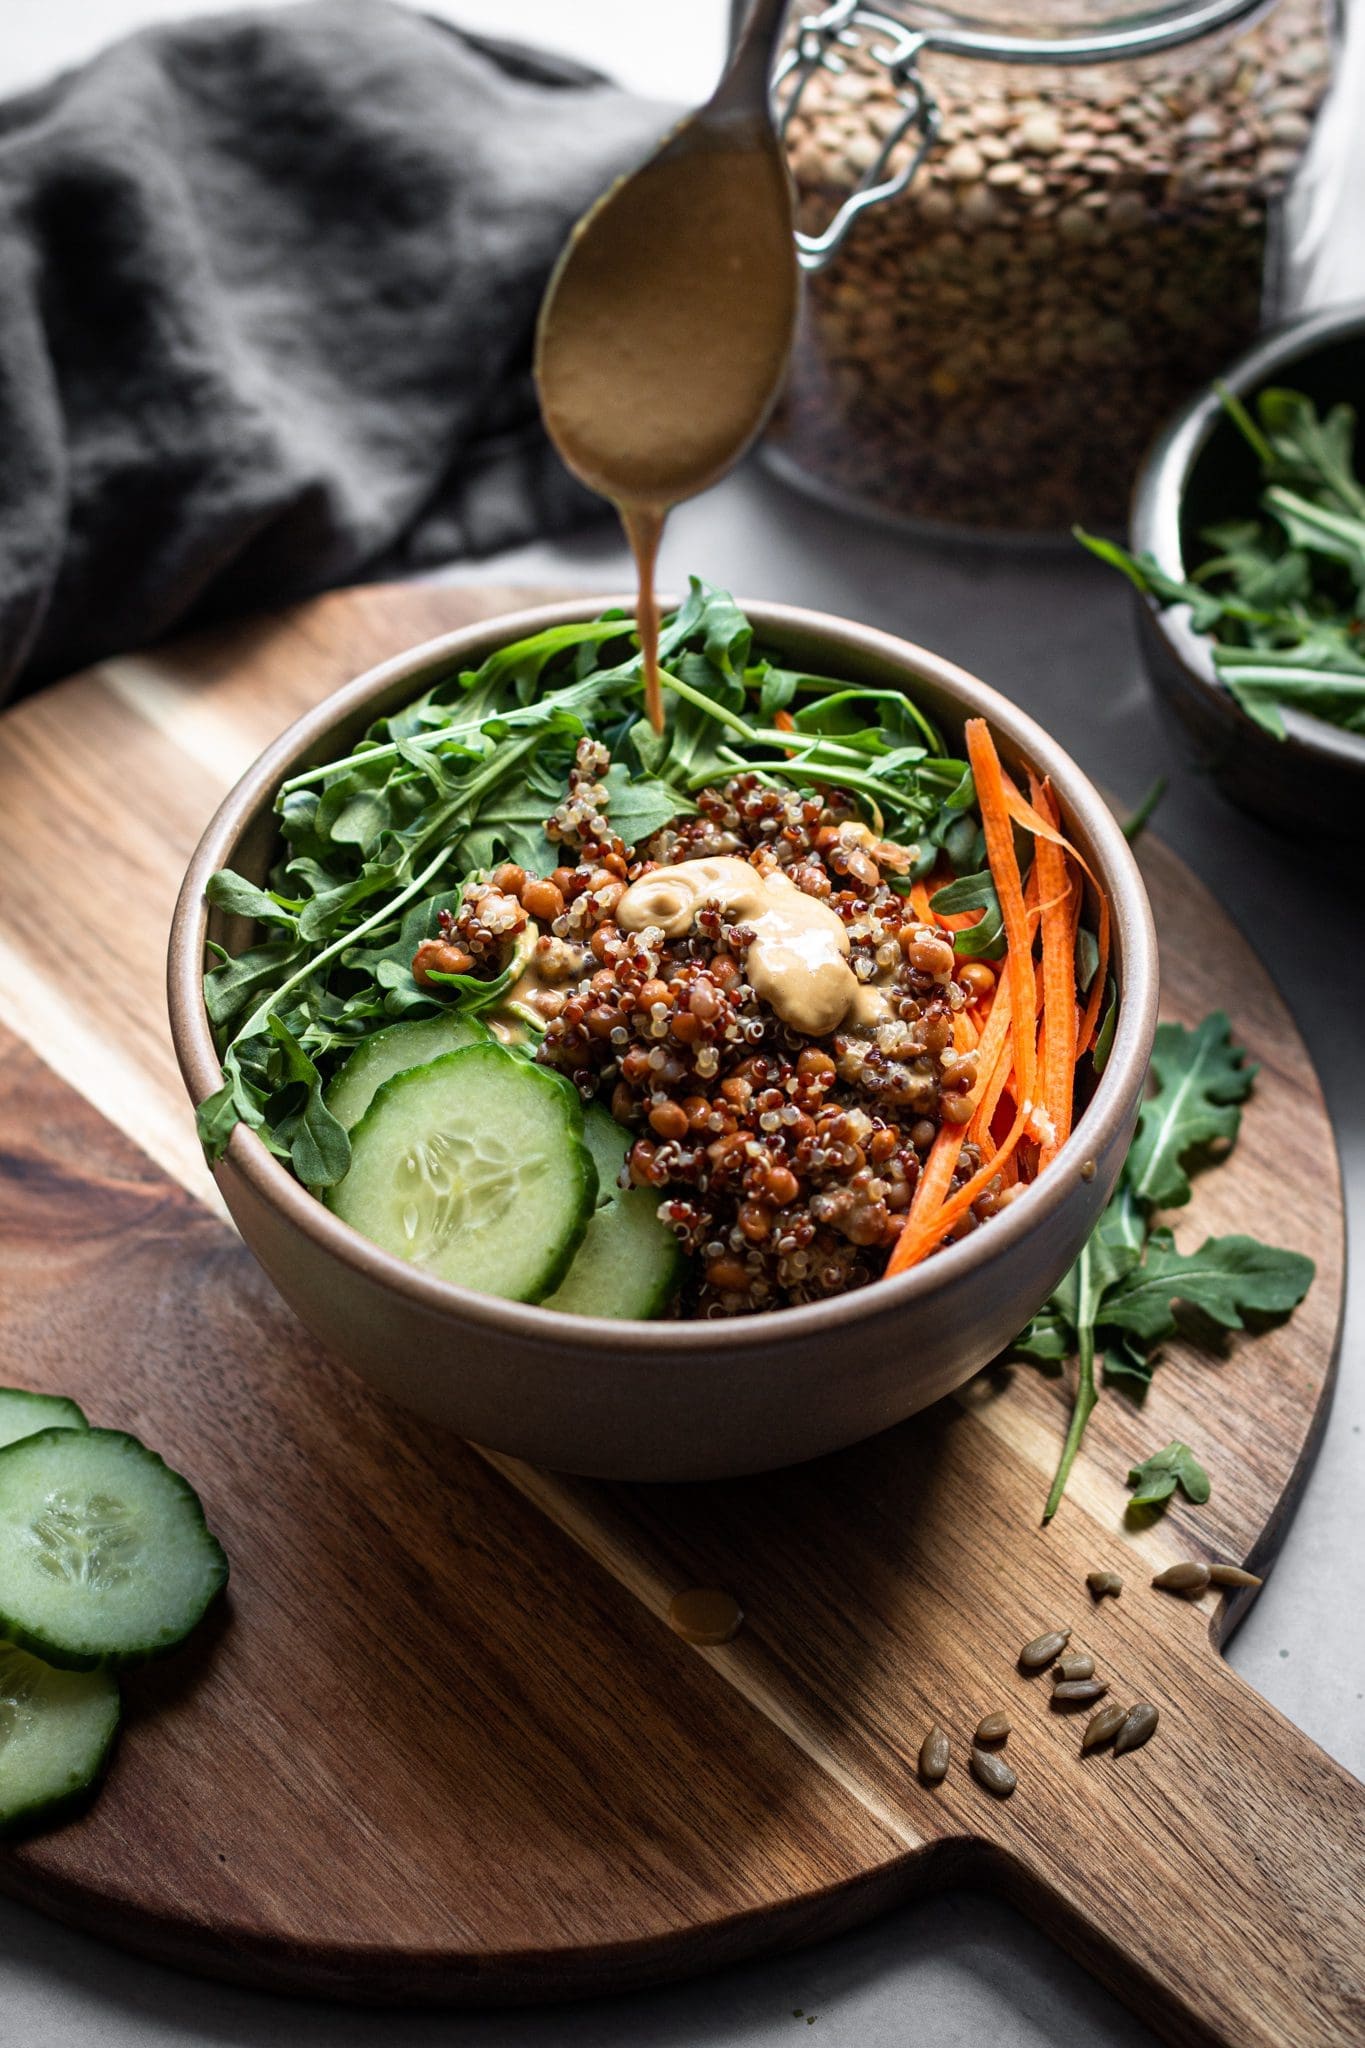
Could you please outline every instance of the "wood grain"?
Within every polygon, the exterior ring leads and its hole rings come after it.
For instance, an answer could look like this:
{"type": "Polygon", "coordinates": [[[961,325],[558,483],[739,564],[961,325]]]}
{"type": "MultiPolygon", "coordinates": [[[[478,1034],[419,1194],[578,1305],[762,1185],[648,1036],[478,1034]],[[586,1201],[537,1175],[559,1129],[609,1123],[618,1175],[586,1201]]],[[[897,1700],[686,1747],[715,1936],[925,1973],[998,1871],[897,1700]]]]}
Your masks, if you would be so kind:
{"type": "Polygon", "coordinates": [[[289,717],[372,660],[511,599],[428,587],[335,595],[284,617],[80,677],[0,720],[0,865],[23,882],[0,896],[0,1378],[74,1393],[98,1420],[143,1432],[195,1478],[235,1563],[230,1605],[191,1655],[130,1682],[131,1719],[109,1787],[84,1820],[0,1854],[0,1887],[147,1953],[258,1983],[365,1998],[545,1998],[637,1983],[827,1932],[923,1886],[970,1878],[1009,1892],[1176,2040],[1301,2048],[1365,2039],[1365,1792],[1231,1675],[1215,1651],[1236,1610],[1152,1592],[1150,1573],[1181,1554],[1269,1560],[1324,1416],[1343,1293],[1340,1194],[1329,1128],[1306,1054],[1264,972],[1192,878],[1155,843],[1145,857],[1164,946],[1166,1012],[1190,1019],[1223,1004],[1264,1068],[1232,1164],[1202,1180],[1177,1235],[1256,1228],[1317,1258],[1319,1282],[1292,1322],[1210,1354],[1174,1345],[1142,1413],[1107,1395],[1060,1517],[1046,1532],[1036,1519],[1065,1421],[1066,1385],[1006,1367],[878,1441],[795,1471],[709,1487],[612,1487],[543,1475],[419,1428],[320,1357],[214,1210],[166,1040],[159,983],[169,905],[192,843],[227,781],[289,717]],[[1136,1756],[1079,1760],[1079,1728],[1013,1667],[1019,1643],[1051,1622],[1071,1623],[1120,1696],[1159,1704],[1159,1735],[1136,1756]],[[1194,1444],[1214,1478],[1213,1500],[1133,1535],[1122,1526],[1128,1463],[1177,1434],[1194,1444]],[[690,1582],[729,1585],[749,1617],[733,1644],[691,1650],[665,1627],[668,1598],[690,1582]],[[966,1775],[966,1735],[994,1706],[1008,1708],[1019,1792],[1000,1806],[966,1775]],[[918,1785],[913,1758],[930,1717],[952,1732],[955,1762],[939,1791],[918,1785]],[[1124,1597],[1093,1609],[1082,1577],[1102,1564],[1124,1572],[1124,1597]]]}

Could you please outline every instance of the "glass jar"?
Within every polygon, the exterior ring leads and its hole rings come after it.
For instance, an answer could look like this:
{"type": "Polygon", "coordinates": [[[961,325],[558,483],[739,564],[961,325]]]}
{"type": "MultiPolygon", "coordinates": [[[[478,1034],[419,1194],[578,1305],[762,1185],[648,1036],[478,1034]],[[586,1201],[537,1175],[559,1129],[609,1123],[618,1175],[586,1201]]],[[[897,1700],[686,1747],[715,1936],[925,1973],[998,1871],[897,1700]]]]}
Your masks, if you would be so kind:
{"type": "Polygon", "coordinates": [[[796,190],[807,291],[788,387],[765,444],[770,463],[803,487],[892,519],[1014,534],[1122,523],[1133,475],[1152,433],[1183,399],[1243,350],[1277,304],[1285,197],[1303,163],[1331,69],[1332,34],[1324,0],[1203,0],[1140,16],[1098,17],[1086,0],[994,0],[1010,12],[997,22],[897,4],[876,11],[844,1],[800,22],[775,86],[796,190]],[[1081,10],[1059,23],[1057,7],[1081,10]]]}

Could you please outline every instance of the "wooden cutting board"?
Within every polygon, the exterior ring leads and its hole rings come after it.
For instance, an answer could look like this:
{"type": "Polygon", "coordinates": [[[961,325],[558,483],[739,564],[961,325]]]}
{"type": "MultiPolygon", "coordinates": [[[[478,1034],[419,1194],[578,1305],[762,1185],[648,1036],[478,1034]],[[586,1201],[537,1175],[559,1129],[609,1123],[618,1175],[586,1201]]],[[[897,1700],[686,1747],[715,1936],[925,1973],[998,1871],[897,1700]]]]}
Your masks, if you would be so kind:
{"type": "Polygon", "coordinates": [[[1055,1933],[1173,2040],[1281,2048],[1365,2040],[1365,1791],[1230,1673],[1216,1651],[1237,1610],[1152,1592],[1151,1572],[1184,1555],[1269,1563],[1322,1429],[1342,1306],[1342,1209],[1333,1141],[1308,1056],[1263,970],[1201,886],[1155,841],[1143,853],[1163,940],[1166,1013],[1189,1021],[1222,1004],[1263,1068],[1233,1163],[1204,1177],[1177,1234],[1256,1229],[1317,1258],[1317,1285],[1289,1324],[1211,1355],[1174,1344],[1143,1412],[1106,1395],[1060,1516],[1045,1532],[1037,1519],[1065,1424],[1066,1388],[1028,1368],[998,1368],[934,1411],[864,1446],[795,1471],[717,1486],[632,1488],[557,1478],[480,1453],[389,1408],[317,1352],[222,1220],[170,1054],[161,991],[163,947],[178,876],[219,794],[283,723],[372,660],[513,601],[513,593],[413,587],[335,594],[277,618],[92,671],[0,719],[0,1379],[75,1394],[97,1421],[142,1433],[196,1481],[235,1564],[230,1603],[187,1655],[128,1681],[129,1719],[108,1789],[80,1822],[0,1853],[0,1888],[155,1958],[266,1986],[366,1999],[539,2000],[635,1985],[831,1932],[924,1887],[974,1881],[1003,1891],[1055,1933]],[[1080,1729],[1013,1667],[1019,1644],[1054,1623],[1071,1623],[1121,1697],[1160,1705],[1159,1735],[1139,1754],[1079,1760],[1080,1729]],[[1213,1474],[1213,1500],[1132,1535],[1123,1526],[1127,1466],[1176,1435],[1193,1444],[1213,1474]],[[672,1592],[695,1583],[730,1587],[749,1618],[730,1646],[688,1648],[663,1620],[672,1592]],[[1005,1707],[1019,1791],[998,1805],[966,1774],[966,1741],[980,1715],[1005,1707]],[[955,1761],[941,1789],[920,1786],[913,1759],[931,1717],[951,1731],[955,1761]],[[1092,1607],[1083,1575],[1110,1565],[1124,1574],[1123,1598],[1092,1607]]]}

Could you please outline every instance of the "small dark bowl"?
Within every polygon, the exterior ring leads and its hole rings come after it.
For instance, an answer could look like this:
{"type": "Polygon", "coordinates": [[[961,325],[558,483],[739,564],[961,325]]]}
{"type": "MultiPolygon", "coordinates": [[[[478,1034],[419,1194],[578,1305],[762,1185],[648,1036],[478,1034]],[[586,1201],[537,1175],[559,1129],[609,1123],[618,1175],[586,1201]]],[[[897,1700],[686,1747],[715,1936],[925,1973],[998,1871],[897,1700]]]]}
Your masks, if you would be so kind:
{"type": "MultiPolygon", "coordinates": [[[[1365,840],[1365,738],[1293,711],[1285,712],[1286,738],[1278,741],[1241,710],[1217,677],[1208,636],[1192,631],[1188,606],[1161,609],[1151,598],[1137,596],[1141,640],[1149,674],[1164,706],[1174,714],[1192,747],[1194,762],[1233,804],[1274,825],[1340,839],[1365,840]]],[[[1152,448],[1135,486],[1129,543],[1135,553],[1149,552],[1167,574],[1182,578],[1200,560],[1200,533],[1210,525],[1249,514],[1259,495],[1258,464],[1211,388],[1190,402],[1169,424],[1152,448]]],[[[1358,303],[1294,322],[1266,335],[1225,373],[1223,382],[1245,400],[1271,384],[1302,390],[1322,408],[1345,399],[1365,417],[1365,306],[1358,303]]]]}

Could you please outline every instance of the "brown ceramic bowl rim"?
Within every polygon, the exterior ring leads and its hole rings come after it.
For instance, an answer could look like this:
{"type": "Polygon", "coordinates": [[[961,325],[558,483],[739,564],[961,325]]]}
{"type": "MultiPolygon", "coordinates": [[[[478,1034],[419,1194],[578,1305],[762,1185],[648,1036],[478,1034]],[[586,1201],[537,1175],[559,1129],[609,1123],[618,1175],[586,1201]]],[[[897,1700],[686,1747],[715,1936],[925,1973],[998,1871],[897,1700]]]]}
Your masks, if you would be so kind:
{"type": "MultiPolygon", "coordinates": [[[[1084,1161],[1101,1156],[1124,1124],[1143,1082],[1155,1027],[1159,977],[1155,934],[1144,887],[1128,844],[1102,797],[1067,754],[1026,714],[961,668],[888,633],[794,606],[740,602],[761,641],[779,646],[792,635],[826,641],[834,674],[845,657],[893,665],[911,686],[918,677],[950,693],[964,716],[979,715],[1042,775],[1051,776],[1066,814],[1082,828],[1109,894],[1122,976],[1119,1015],[1111,1054],[1090,1103],[1047,1173],[998,1219],[909,1272],[821,1301],[732,1319],[648,1322],[576,1316],[570,1320],[536,1305],[510,1302],[434,1278],[366,1240],[309,1193],[246,1125],[235,1128],[228,1159],[257,1197],[339,1262],[422,1308],[537,1345],[575,1341],[603,1352],[636,1352],[647,1328],[651,1349],[670,1355],[762,1348],[784,1334],[795,1343],[915,1304],[976,1274],[987,1285],[993,1260],[1027,1237],[1061,1206],[1084,1161]]],[[[203,891],[210,874],[227,863],[243,831],[301,757],[315,752],[329,731],[402,678],[513,642],[552,625],[588,620],[618,603],[629,615],[634,600],[587,595],[508,614],[439,636],[374,667],[298,719],[258,757],[220,805],[192,857],[179,895],[169,942],[168,991],[172,1037],[182,1076],[196,1105],[221,1086],[221,1071],[203,1002],[202,976],[208,913],[203,891]]]]}
{"type": "MultiPolygon", "coordinates": [[[[1183,529],[1185,499],[1189,481],[1225,411],[1219,392],[1210,384],[1194,395],[1169,421],[1149,450],[1134,485],[1129,538],[1134,554],[1150,553],[1168,576],[1183,580],[1186,575],[1183,529]]],[[[1193,629],[1189,605],[1164,606],[1146,594],[1140,596],[1152,623],[1192,685],[1224,716],[1238,722],[1273,747],[1354,770],[1365,778],[1365,737],[1288,707],[1284,714],[1286,738],[1279,741],[1256,724],[1217,677],[1208,636],[1193,629]]],[[[1219,381],[1241,399],[1274,381],[1291,381],[1294,367],[1326,346],[1365,335],[1365,301],[1286,322],[1264,334],[1225,371],[1219,381]]]]}

